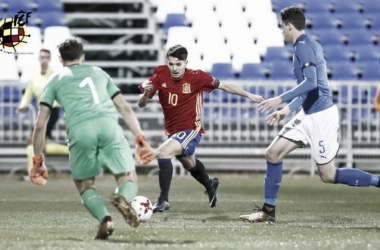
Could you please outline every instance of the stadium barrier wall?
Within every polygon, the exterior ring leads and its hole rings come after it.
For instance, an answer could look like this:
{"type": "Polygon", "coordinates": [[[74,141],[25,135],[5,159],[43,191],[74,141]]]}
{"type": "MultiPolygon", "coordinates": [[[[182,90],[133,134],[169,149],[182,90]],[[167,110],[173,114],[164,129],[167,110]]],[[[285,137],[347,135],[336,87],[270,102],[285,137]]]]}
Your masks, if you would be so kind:
{"type": "MultiPolygon", "coordinates": [[[[265,170],[265,150],[285,123],[284,121],[277,126],[269,126],[265,124],[265,115],[258,112],[256,104],[245,98],[229,94],[218,89],[210,93],[204,93],[204,106],[202,114],[202,120],[206,131],[196,151],[196,156],[203,160],[209,169],[234,171],[257,170],[265,170]]],[[[356,167],[369,171],[379,171],[380,125],[379,114],[373,110],[373,103],[376,90],[380,82],[374,82],[360,81],[350,82],[330,81],[333,100],[339,109],[340,121],[339,139],[340,149],[337,159],[338,165],[344,167],[356,167]]],[[[18,105],[21,95],[20,91],[15,90],[19,86],[12,84],[0,84],[0,151],[0,171],[11,166],[6,162],[13,162],[17,159],[24,159],[26,139],[34,124],[37,114],[36,107],[31,105],[27,113],[18,114],[14,112],[18,105]]],[[[146,108],[141,109],[137,107],[138,95],[125,95],[125,99],[129,102],[136,113],[142,127],[153,147],[157,148],[167,137],[164,133],[164,123],[161,106],[156,95],[146,108]]],[[[295,86],[295,81],[230,81],[253,93],[262,95],[265,99],[274,97],[295,86]]],[[[310,155],[310,147],[296,150],[289,155],[284,162],[284,169],[291,172],[298,171],[309,171],[313,175],[315,171],[315,165],[310,155]]],[[[66,143],[66,133],[64,127],[64,116],[62,115],[54,131],[54,136],[59,143],[66,143]]],[[[125,134],[133,147],[134,142],[133,135],[125,128],[125,134]]],[[[293,112],[287,121],[297,113],[293,112]]]]}

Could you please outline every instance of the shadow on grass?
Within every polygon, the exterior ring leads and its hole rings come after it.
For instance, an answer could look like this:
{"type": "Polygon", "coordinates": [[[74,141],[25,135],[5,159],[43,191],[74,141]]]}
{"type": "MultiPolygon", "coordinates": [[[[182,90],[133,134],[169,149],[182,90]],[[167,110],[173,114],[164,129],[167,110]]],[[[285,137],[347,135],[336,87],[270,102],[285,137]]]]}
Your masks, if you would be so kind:
{"type": "MultiPolygon", "coordinates": [[[[102,242],[116,243],[120,243],[139,244],[147,245],[160,244],[177,245],[188,244],[193,244],[197,242],[198,241],[183,240],[185,241],[178,241],[158,240],[130,240],[118,239],[114,239],[110,238],[109,240],[106,240],[102,242]]],[[[85,240],[78,238],[66,237],[68,238],[62,238],[62,240],[67,241],[73,241],[80,242],[84,242],[85,240]]],[[[103,241],[98,241],[101,242],[103,241]]]]}
{"type": "Polygon", "coordinates": [[[184,241],[177,241],[159,240],[133,240],[111,239],[106,242],[115,243],[123,243],[136,244],[151,245],[158,244],[158,245],[162,244],[173,245],[192,244],[196,243],[198,241],[192,241],[188,240],[184,241]]]}
{"type": "Polygon", "coordinates": [[[64,238],[61,240],[70,241],[84,242],[84,240],[82,239],[76,238],[66,237],[68,238],[64,238]]]}
{"type": "Polygon", "coordinates": [[[209,217],[199,220],[199,218],[184,218],[184,220],[199,221],[203,222],[204,224],[204,222],[213,221],[235,221],[239,220],[235,218],[231,218],[230,216],[226,216],[223,215],[219,216],[215,216],[209,217]]]}

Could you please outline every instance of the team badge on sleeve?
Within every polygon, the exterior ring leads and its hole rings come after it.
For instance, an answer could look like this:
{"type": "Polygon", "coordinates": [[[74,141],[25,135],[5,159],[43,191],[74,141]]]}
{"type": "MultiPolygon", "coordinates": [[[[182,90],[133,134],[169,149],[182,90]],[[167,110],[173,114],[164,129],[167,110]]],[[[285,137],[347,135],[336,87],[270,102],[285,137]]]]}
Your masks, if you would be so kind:
{"type": "Polygon", "coordinates": [[[214,77],[212,77],[212,85],[216,86],[217,88],[219,85],[219,80],[214,77]]]}
{"type": "Polygon", "coordinates": [[[186,94],[189,93],[191,93],[190,85],[191,86],[189,83],[185,83],[184,85],[183,83],[183,88],[182,92],[186,94]]]}

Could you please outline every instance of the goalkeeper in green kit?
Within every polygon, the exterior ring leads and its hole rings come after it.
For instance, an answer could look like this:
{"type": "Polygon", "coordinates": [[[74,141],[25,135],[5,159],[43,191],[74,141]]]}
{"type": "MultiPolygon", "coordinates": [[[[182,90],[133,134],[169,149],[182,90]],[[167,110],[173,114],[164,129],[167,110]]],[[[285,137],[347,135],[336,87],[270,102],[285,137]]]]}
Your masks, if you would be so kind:
{"type": "Polygon", "coordinates": [[[95,189],[95,176],[101,172],[101,167],[107,168],[115,177],[118,186],[111,202],[121,212],[127,223],[136,228],[139,224],[137,214],[129,204],[138,193],[137,178],[133,156],[129,144],[123,135],[122,129],[118,123],[118,118],[116,110],[120,112],[126,124],[135,136],[136,144],[135,156],[139,163],[146,164],[155,158],[155,154],[151,148],[142,132],[140,125],[133,111],[107,73],[97,67],[82,64],[84,59],[83,46],[79,39],[71,38],[59,45],[60,59],[64,68],[47,80],[42,95],[39,112],[34,131],[33,138],[34,153],[33,166],[30,176],[31,181],[38,185],[45,185],[48,174],[47,169],[43,161],[42,152],[44,145],[46,127],[54,101],[58,101],[65,110],[68,139],[70,154],[70,166],[73,179],[81,197],[83,205],[101,223],[95,239],[107,239],[113,232],[114,228],[112,220],[103,200],[95,189]]]}

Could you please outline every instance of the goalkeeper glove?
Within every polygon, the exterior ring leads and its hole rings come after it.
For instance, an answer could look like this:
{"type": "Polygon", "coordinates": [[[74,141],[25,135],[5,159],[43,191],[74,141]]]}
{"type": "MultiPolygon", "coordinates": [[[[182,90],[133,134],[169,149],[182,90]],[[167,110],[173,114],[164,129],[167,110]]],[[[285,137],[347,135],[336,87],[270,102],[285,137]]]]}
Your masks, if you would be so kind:
{"type": "Polygon", "coordinates": [[[34,155],[33,158],[33,166],[30,173],[30,179],[34,184],[39,185],[45,185],[47,181],[48,175],[48,171],[46,166],[43,161],[43,156],[41,155],[34,155]]]}
{"type": "Polygon", "coordinates": [[[151,147],[147,141],[145,136],[142,134],[141,134],[135,137],[136,144],[135,153],[135,155],[136,159],[139,164],[149,164],[156,156],[154,152],[151,147]]]}

